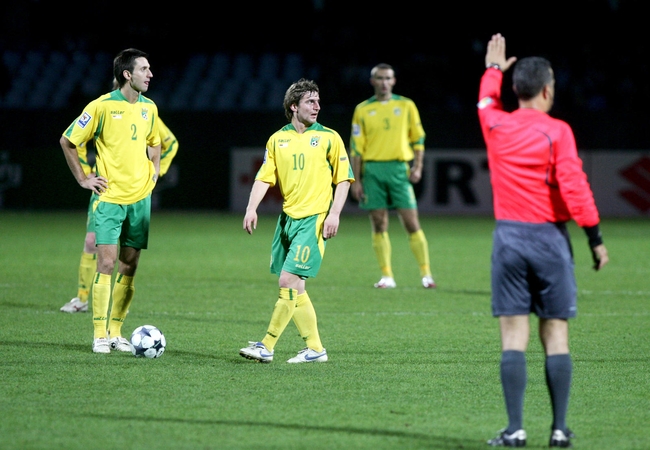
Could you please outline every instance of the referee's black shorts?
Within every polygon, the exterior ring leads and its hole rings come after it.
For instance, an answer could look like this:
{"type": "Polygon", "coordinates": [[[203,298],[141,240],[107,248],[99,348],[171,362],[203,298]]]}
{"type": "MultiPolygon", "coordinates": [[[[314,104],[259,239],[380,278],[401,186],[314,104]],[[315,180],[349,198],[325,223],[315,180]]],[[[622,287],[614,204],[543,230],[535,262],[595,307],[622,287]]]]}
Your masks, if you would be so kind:
{"type": "Polygon", "coordinates": [[[546,223],[538,224],[510,221],[497,221],[493,236],[493,248],[491,262],[492,311],[493,316],[526,315],[534,312],[539,318],[553,318],[566,319],[577,316],[577,290],[571,244],[565,224],[546,223]]]}

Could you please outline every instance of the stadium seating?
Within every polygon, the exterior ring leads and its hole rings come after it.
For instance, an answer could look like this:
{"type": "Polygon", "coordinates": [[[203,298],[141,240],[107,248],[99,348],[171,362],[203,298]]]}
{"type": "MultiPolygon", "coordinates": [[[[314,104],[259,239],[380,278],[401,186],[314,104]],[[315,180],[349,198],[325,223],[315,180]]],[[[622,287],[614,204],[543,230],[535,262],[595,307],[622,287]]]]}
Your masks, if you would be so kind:
{"type": "MultiPolygon", "coordinates": [[[[194,54],[181,61],[165,67],[157,66],[152,62],[154,77],[148,96],[154,100],[161,109],[179,111],[281,110],[284,92],[290,83],[302,77],[312,77],[317,72],[315,68],[307,68],[300,54],[281,54],[268,52],[257,54],[217,52],[213,54],[194,54]]],[[[112,83],[112,56],[104,52],[91,53],[79,50],[66,53],[59,50],[48,51],[31,49],[26,51],[4,50],[1,60],[10,78],[4,94],[0,94],[0,109],[47,109],[60,110],[89,101],[110,90],[112,83]]]]}

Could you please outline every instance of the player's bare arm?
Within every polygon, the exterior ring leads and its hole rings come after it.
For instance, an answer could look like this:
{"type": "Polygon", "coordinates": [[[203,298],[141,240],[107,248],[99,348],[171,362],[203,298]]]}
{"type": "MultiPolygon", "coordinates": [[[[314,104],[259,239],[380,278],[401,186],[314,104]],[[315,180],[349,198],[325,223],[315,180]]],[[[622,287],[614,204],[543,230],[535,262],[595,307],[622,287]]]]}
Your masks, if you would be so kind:
{"type": "Polygon", "coordinates": [[[340,215],[345,203],[350,187],[350,181],[343,181],[336,186],[333,202],[327,217],[326,217],[323,228],[323,235],[324,239],[329,239],[336,236],[340,222],[340,215]]]}
{"type": "Polygon", "coordinates": [[[417,183],[421,180],[422,176],[423,165],[423,161],[424,151],[414,151],[414,158],[412,166],[409,175],[409,179],[411,183],[417,183]]]}
{"type": "Polygon", "coordinates": [[[351,193],[353,197],[357,202],[363,200],[364,196],[363,186],[361,182],[361,178],[360,174],[361,170],[361,157],[357,156],[350,157],[353,173],[355,178],[355,182],[351,188],[351,193]]]}
{"type": "Polygon", "coordinates": [[[153,177],[153,181],[156,182],[159,177],[160,169],[161,149],[161,145],[159,145],[154,147],[148,146],[148,153],[149,159],[154,163],[155,173],[153,177]]]}
{"type": "Polygon", "coordinates": [[[253,185],[249,198],[249,202],[247,206],[245,216],[243,222],[243,228],[248,234],[252,234],[257,227],[258,217],[256,210],[264,197],[270,186],[269,184],[256,179],[253,185]]]}
{"type": "Polygon", "coordinates": [[[97,176],[93,173],[86,175],[83,170],[79,161],[76,147],[66,136],[61,136],[60,143],[67,163],[73,175],[81,187],[92,191],[98,194],[100,194],[106,190],[108,186],[108,182],[107,179],[101,176],[97,176]]]}

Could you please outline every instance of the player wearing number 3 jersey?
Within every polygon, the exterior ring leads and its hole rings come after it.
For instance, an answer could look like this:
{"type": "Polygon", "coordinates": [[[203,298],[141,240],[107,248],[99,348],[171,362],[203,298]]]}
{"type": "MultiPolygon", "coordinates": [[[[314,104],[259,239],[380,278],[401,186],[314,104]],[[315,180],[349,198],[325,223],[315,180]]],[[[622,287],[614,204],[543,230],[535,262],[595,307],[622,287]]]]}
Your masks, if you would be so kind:
{"type": "Polygon", "coordinates": [[[328,358],[319,336],[316,314],[305,288],[306,279],[318,275],[327,241],[337,235],[341,211],[345,203],[350,185],[354,178],[344,143],[337,132],[318,123],[317,119],[320,108],[319,88],[313,81],[302,79],[288,87],[284,101],[285,114],[290,123],[272,135],[267,143],[264,160],[253,184],[242,227],[251,235],[257,224],[257,208],[270,187],[277,185],[283,197],[283,209],[278,220],[273,240],[270,271],[279,276],[279,295],[265,337],[240,350],[240,356],[265,363],[272,362],[275,344],[292,318],[306,346],[289,363],[325,362],[328,358]]]}

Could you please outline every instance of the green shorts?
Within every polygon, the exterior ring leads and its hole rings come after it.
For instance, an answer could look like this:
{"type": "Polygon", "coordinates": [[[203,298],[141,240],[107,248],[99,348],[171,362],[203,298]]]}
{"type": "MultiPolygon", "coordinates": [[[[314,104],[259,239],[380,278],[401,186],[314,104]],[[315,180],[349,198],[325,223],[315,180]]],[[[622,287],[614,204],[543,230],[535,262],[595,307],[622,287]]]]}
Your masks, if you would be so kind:
{"type": "Polygon", "coordinates": [[[118,240],[121,246],[131,247],[137,249],[146,249],[148,244],[151,208],[151,194],[145,198],[133,204],[127,205],[114,204],[100,201],[97,201],[94,210],[94,215],[96,239],[96,245],[109,244],[118,244],[118,240]]]}
{"type": "Polygon", "coordinates": [[[95,232],[94,209],[94,203],[99,201],[99,195],[93,192],[91,195],[88,207],[87,216],[87,220],[86,229],[87,233],[95,232]]]}
{"type": "Polygon", "coordinates": [[[362,178],[364,194],[364,198],[358,205],[363,209],[369,210],[384,209],[416,209],[417,203],[413,187],[409,180],[410,168],[408,162],[398,161],[368,161],[363,163],[363,174],[362,178]]]}
{"type": "Polygon", "coordinates": [[[294,219],[282,212],[278,220],[272,244],[270,271],[279,276],[282,270],[297,275],[304,279],[316,276],[320,268],[326,245],[322,234],[324,221],[328,213],[323,213],[300,219],[294,219]]]}

